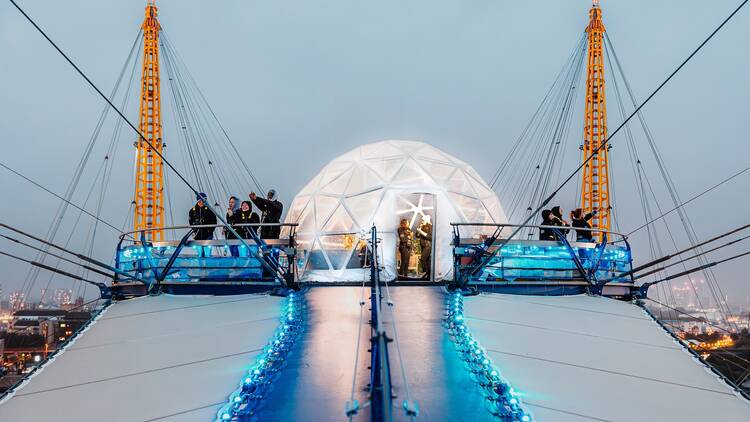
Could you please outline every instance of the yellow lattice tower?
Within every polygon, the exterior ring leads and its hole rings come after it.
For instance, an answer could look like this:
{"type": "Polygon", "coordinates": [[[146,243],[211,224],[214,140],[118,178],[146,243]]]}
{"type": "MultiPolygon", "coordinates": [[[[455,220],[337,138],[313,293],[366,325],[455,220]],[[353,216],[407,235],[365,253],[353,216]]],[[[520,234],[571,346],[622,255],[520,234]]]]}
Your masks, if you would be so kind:
{"type": "MultiPolygon", "coordinates": [[[[598,0],[594,0],[590,13],[590,21],[586,31],[588,35],[588,52],[584,136],[582,148],[584,161],[593,155],[583,168],[581,199],[581,208],[587,213],[596,210],[600,211],[591,221],[593,227],[609,231],[611,224],[611,208],[610,201],[608,153],[609,145],[597,150],[607,137],[607,121],[604,70],[603,40],[605,29],[602,20],[602,14],[598,0]]],[[[601,239],[601,234],[596,233],[597,238],[601,239]]]]}
{"type": "MultiPolygon", "coordinates": [[[[157,19],[157,9],[153,0],[149,0],[145,10],[145,17],[142,25],[143,35],[142,79],[141,88],[139,128],[148,143],[141,138],[134,143],[137,149],[135,183],[135,193],[134,230],[140,230],[164,227],[164,204],[163,200],[164,184],[163,162],[159,154],[163,152],[159,60],[159,37],[160,25],[157,19]]],[[[147,241],[162,241],[164,236],[163,230],[145,232],[147,241]]]]}

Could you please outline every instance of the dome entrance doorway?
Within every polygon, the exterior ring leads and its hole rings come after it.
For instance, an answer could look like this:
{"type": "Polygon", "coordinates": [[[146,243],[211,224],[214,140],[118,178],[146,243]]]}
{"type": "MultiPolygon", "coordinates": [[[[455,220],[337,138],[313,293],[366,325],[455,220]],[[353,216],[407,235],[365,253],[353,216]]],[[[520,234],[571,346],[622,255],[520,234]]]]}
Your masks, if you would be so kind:
{"type": "Polygon", "coordinates": [[[399,281],[434,281],[434,250],[435,228],[434,223],[436,215],[436,203],[434,194],[419,192],[405,192],[396,194],[396,221],[397,225],[396,260],[399,281]]]}

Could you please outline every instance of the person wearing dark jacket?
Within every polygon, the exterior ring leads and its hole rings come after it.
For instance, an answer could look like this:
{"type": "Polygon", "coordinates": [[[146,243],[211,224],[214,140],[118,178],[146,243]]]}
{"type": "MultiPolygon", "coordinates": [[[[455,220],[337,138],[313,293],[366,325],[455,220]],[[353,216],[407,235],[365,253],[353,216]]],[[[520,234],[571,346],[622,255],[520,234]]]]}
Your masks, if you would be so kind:
{"type": "Polygon", "coordinates": [[[416,236],[419,240],[420,248],[421,252],[420,257],[420,263],[425,274],[421,278],[425,280],[431,280],[431,272],[432,234],[432,227],[430,215],[426,215],[416,232],[416,236]]]}
{"type": "Polygon", "coordinates": [[[251,232],[257,232],[257,227],[249,226],[245,226],[248,224],[260,224],[260,218],[258,214],[252,211],[252,207],[250,201],[243,201],[239,211],[235,213],[231,223],[237,232],[243,239],[247,239],[251,238],[251,232]],[[244,226],[237,226],[242,225],[244,226]]]}
{"type": "MultiPolygon", "coordinates": [[[[228,206],[226,214],[226,222],[233,226],[234,226],[233,220],[236,214],[240,209],[240,205],[236,196],[231,196],[228,202],[228,206]]],[[[235,235],[225,227],[224,232],[225,237],[227,240],[236,239],[235,235]]],[[[234,231],[237,231],[236,227],[234,231]]]]}
{"type": "Polygon", "coordinates": [[[401,219],[399,228],[398,229],[398,247],[400,262],[398,273],[399,277],[408,277],[408,272],[409,262],[411,257],[413,244],[413,234],[409,226],[409,221],[406,219],[401,219]]]}
{"type": "MultiPolygon", "coordinates": [[[[265,224],[274,223],[279,223],[283,210],[283,204],[275,198],[277,195],[274,189],[269,190],[265,199],[257,196],[255,192],[251,192],[249,196],[252,201],[258,208],[261,212],[261,223],[265,224]]],[[[281,228],[278,226],[267,226],[265,227],[261,227],[260,236],[263,239],[279,239],[281,228]]]]}
{"type": "MultiPolygon", "coordinates": [[[[569,227],[569,223],[562,218],[563,212],[562,208],[559,206],[554,206],[550,211],[550,225],[554,226],[565,227],[569,227]]],[[[560,231],[564,236],[568,234],[569,229],[562,229],[561,227],[560,231]]]]}
{"type": "MultiPolygon", "coordinates": [[[[205,193],[199,193],[196,198],[197,202],[195,206],[190,209],[189,214],[189,225],[193,226],[204,225],[214,225],[218,222],[216,216],[205,204],[207,197],[205,193]]],[[[212,240],[214,233],[214,227],[208,228],[196,228],[192,230],[195,232],[194,238],[196,240],[212,240]]]]}
{"type": "MultiPolygon", "coordinates": [[[[556,240],[555,236],[551,229],[547,228],[540,228],[539,235],[539,240],[552,241],[556,240]]],[[[550,217],[551,213],[550,209],[546,209],[541,212],[542,219],[541,226],[551,226],[552,224],[550,217]]]]}
{"type": "Polygon", "coordinates": [[[576,240],[579,242],[595,242],[591,231],[592,225],[588,222],[597,214],[596,210],[590,213],[584,215],[582,208],[578,208],[570,213],[572,227],[575,228],[576,234],[576,240]]]}

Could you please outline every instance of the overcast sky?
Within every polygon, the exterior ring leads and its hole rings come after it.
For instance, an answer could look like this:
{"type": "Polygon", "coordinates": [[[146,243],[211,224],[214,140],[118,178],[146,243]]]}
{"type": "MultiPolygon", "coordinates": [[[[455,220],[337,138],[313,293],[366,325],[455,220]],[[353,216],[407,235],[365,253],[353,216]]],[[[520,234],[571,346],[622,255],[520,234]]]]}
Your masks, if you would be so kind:
{"type": "MultiPolygon", "coordinates": [[[[383,139],[412,139],[426,141],[472,164],[488,180],[536,108],[587,24],[590,1],[408,0],[279,0],[223,1],[163,0],[159,1],[161,23],[239,149],[265,186],[276,187],[287,206],[296,192],[331,159],[354,146],[383,139]]],[[[91,134],[104,103],[8,2],[0,2],[0,130],[1,160],[62,194],[91,134]]],[[[750,36],[750,10],[744,10],[643,110],[683,199],[691,196],[749,164],[747,131],[750,57],[746,44],[750,36]]],[[[604,1],[604,21],[639,100],[644,98],[734,9],[740,0],[604,1]]],[[[145,0],[18,1],[106,93],[111,89],[141,23],[145,0]]],[[[699,238],[706,238],[748,222],[750,174],[745,175],[687,206],[699,238]]],[[[0,168],[1,220],[41,235],[47,232],[58,201],[0,168]]],[[[124,223],[132,195],[132,136],[124,136],[101,215],[118,226],[124,223]]],[[[615,140],[613,150],[620,226],[626,231],[643,223],[626,152],[615,140]]],[[[750,288],[745,261],[734,261],[715,270],[723,290],[744,304],[750,288]]],[[[0,282],[5,293],[20,288],[29,268],[23,264],[0,257],[0,282]]],[[[110,261],[115,241],[113,232],[101,228],[93,255],[110,261]]],[[[172,178],[177,214],[183,215],[193,197],[172,178]]],[[[84,178],[92,178],[103,160],[108,135],[95,150],[84,178]]],[[[84,251],[83,234],[90,229],[87,217],[69,246],[84,251]]],[[[71,212],[56,240],[64,244],[77,213],[71,212]]],[[[75,199],[81,204],[92,185],[84,180],[75,199]]],[[[675,240],[682,247],[686,242],[678,221],[674,220],[675,240]]],[[[32,255],[0,239],[0,250],[32,255]]],[[[647,244],[635,237],[638,259],[645,259],[647,244]]],[[[576,202],[569,192],[558,200],[568,210],[576,202]]],[[[71,281],[53,278],[50,287],[71,287],[71,281]]],[[[34,286],[35,294],[50,281],[44,273],[34,286]]],[[[745,244],[715,255],[720,257],[749,248],[745,244]]],[[[173,142],[165,121],[165,142],[173,142]]],[[[573,170],[575,159],[565,167],[573,170]]]]}

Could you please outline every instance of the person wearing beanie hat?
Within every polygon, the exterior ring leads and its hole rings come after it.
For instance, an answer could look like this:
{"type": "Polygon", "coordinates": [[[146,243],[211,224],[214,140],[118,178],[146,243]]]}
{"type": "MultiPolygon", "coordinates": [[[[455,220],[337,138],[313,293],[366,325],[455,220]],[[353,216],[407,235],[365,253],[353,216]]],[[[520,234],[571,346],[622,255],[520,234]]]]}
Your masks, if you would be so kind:
{"type": "MultiPolygon", "coordinates": [[[[216,215],[206,206],[207,196],[205,193],[200,193],[196,195],[196,205],[189,210],[189,226],[211,225],[215,225],[217,221],[216,215]]],[[[193,231],[195,240],[213,240],[214,228],[208,227],[210,228],[194,228],[193,231]]]]}

